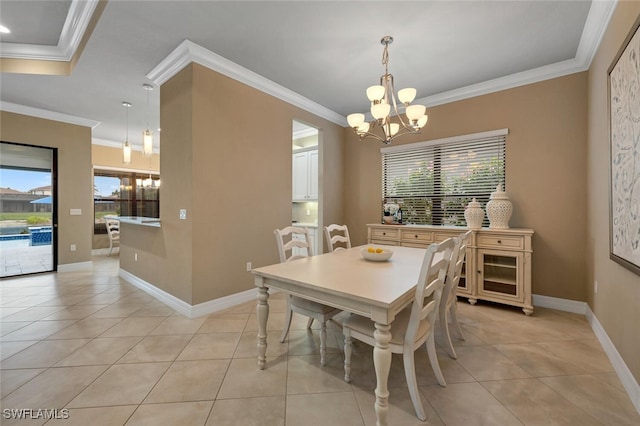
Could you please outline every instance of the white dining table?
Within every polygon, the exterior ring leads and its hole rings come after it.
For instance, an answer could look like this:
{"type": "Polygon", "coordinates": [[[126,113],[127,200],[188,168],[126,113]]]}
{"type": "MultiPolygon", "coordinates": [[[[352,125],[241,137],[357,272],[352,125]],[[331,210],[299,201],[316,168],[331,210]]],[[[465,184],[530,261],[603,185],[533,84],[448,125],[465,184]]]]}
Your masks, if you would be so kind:
{"type": "Polygon", "coordinates": [[[426,249],[403,247],[385,247],[393,250],[394,254],[388,261],[376,262],[365,260],[360,253],[360,247],[353,248],[258,268],[252,270],[258,292],[257,299],[258,339],[257,343],[258,355],[258,367],[263,370],[266,365],[267,331],[269,288],[278,289],[297,296],[370,318],[374,321],[376,330],[374,334],[376,344],[372,351],[377,383],[375,391],[376,399],[374,407],[377,419],[377,425],[387,425],[388,405],[388,379],[391,363],[392,355],[389,345],[391,338],[390,325],[398,313],[412,302],[426,249]]]}

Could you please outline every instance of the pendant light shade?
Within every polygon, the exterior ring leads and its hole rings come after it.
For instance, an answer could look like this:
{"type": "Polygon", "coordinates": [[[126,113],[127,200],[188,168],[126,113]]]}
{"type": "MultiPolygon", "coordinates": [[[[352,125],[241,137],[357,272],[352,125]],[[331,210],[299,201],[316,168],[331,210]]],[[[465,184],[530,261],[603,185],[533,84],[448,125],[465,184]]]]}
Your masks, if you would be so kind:
{"type": "Polygon", "coordinates": [[[131,146],[128,140],[128,113],[130,106],[131,108],[131,103],[124,101],[123,100],[122,104],[125,108],[126,114],[126,135],[125,139],[123,143],[123,164],[131,164],[131,146]]]}
{"type": "Polygon", "coordinates": [[[143,84],[143,88],[147,91],[147,103],[146,108],[147,120],[147,124],[146,128],[143,132],[143,154],[146,156],[151,156],[153,153],[153,132],[149,128],[149,92],[154,88],[149,84],[143,84]]]}

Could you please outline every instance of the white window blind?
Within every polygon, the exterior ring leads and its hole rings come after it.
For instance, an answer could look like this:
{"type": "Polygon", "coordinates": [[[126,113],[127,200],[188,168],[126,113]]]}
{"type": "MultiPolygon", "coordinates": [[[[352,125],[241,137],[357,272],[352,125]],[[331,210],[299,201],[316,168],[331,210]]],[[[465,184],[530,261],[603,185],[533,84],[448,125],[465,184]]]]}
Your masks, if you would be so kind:
{"type": "MultiPolygon", "coordinates": [[[[404,222],[419,224],[465,226],[464,209],[474,196],[484,207],[498,183],[502,183],[506,189],[505,174],[505,141],[508,129],[501,130],[414,144],[391,147],[382,149],[382,203],[394,202],[402,206],[404,222]]],[[[488,226],[488,220],[485,216],[484,226],[488,226]]]]}

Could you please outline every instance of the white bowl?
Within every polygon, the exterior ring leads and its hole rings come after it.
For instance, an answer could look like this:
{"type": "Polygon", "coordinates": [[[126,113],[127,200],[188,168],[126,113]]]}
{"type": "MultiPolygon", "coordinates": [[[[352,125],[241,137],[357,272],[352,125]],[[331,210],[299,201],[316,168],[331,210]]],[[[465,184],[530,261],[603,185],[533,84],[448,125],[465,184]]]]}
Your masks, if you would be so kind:
{"type": "Polygon", "coordinates": [[[361,255],[367,260],[372,261],[376,261],[380,262],[389,260],[393,254],[393,251],[390,249],[379,247],[371,246],[367,246],[360,249],[361,255]],[[371,247],[376,248],[381,248],[383,251],[380,253],[371,253],[367,250],[371,247]]]}

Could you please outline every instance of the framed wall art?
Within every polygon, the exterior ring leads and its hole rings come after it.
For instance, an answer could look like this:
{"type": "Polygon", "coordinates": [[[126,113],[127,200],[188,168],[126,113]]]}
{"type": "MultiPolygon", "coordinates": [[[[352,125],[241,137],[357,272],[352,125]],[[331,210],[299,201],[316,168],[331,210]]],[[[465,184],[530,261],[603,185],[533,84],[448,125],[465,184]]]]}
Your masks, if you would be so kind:
{"type": "Polygon", "coordinates": [[[640,275],[640,42],[639,19],[635,23],[609,68],[608,73],[610,152],[609,160],[610,174],[609,194],[610,198],[610,258],[627,268],[640,275]]]}

